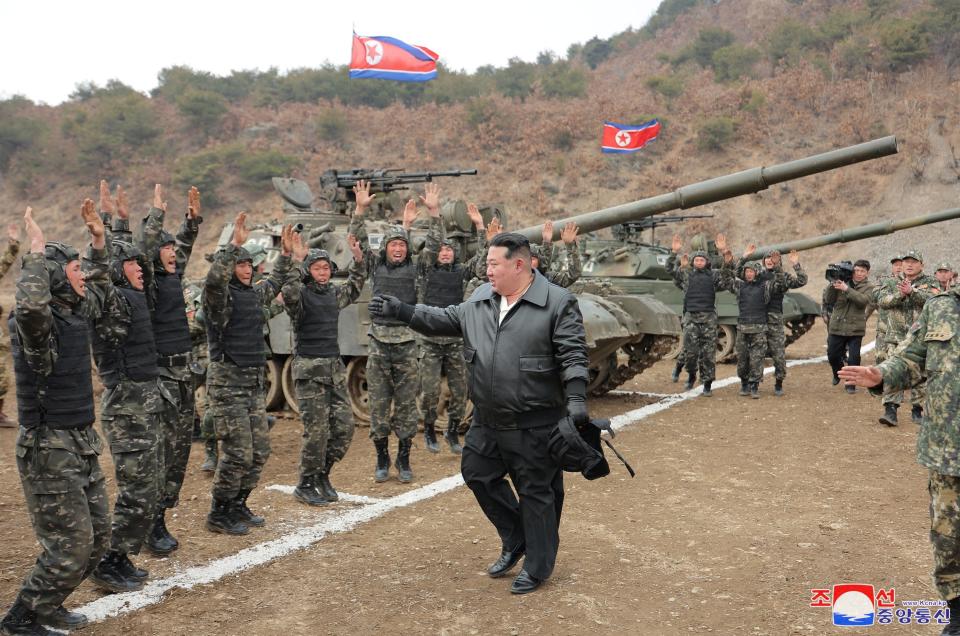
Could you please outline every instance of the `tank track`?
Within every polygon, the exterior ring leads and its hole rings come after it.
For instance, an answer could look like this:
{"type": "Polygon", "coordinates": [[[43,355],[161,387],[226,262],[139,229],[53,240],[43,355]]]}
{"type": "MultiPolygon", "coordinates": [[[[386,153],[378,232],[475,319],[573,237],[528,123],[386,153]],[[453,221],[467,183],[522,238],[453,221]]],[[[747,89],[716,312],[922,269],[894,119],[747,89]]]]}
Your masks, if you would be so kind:
{"type": "Polygon", "coordinates": [[[590,391],[590,396],[601,396],[622,385],[660,360],[669,352],[676,342],[676,337],[664,335],[655,336],[647,334],[641,341],[634,343],[628,343],[620,348],[629,356],[627,364],[617,364],[616,368],[612,368],[601,384],[590,391]]]}
{"type": "Polygon", "coordinates": [[[795,320],[788,323],[790,330],[785,339],[785,346],[788,346],[797,340],[810,330],[815,325],[816,316],[805,315],[801,320],[795,320]]]}

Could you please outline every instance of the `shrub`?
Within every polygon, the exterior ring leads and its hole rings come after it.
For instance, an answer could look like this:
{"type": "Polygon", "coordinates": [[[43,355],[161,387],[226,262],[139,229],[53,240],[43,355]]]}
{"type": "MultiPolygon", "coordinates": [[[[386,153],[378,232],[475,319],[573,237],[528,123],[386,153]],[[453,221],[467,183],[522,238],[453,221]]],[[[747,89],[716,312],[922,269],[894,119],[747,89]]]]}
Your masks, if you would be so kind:
{"type": "Polygon", "coordinates": [[[760,113],[766,102],[766,96],[760,89],[752,89],[741,94],[741,99],[740,108],[745,111],[755,114],[760,113]]]}
{"type": "Polygon", "coordinates": [[[591,69],[595,69],[598,65],[604,61],[614,52],[614,48],[610,41],[601,39],[595,36],[584,44],[582,52],[582,56],[584,61],[591,69]]]}
{"type": "Polygon", "coordinates": [[[734,43],[735,37],[731,32],[718,28],[707,28],[701,30],[692,45],[691,52],[692,58],[702,67],[707,67],[712,66],[714,53],[721,48],[726,47],[734,43]]]}
{"type": "Polygon", "coordinates": [[[219,94],[211,91],[193,88],[189,88],[177,98],[177,105],[180,113],[188,120],[190,127],[208,134],[213,130],[218,128],[223,116],[228,110],[226,100],[219,94]]]}
{"type": "Polygon", "coordinates": [[[175,162],[173,170],[173,179],[175,184],[184,189],[195,185],[202,192],[205,203],[214,204],[219,201],[217,190],[222,183],[224,166],[222,156],[215,150],[201,152],[193,155],[182,156],[175,162]]]}
{"type": "Polygon", "coordinates": [[[737,44],[732,44],[716,50],[713,54],[712,64],[717,80],[723,82],[733,81],[750,74],[754,65],[760,58],[761,54],[757,49],[737,44]]]}
{"type": "Polygon", "coordinates": [[[684,84],[682,79],[677,75],[670,75],[668,76],[652,76],[646,80],[645,85],[652,90],[670,99],[680,96],[684,90],[684,84]]]}
{"type": "Polygon", "coordinates": [[[561,129],[551,136],[551,144],[557,149],[563,151],[569,151],[573,149],[576,140],[573,132],[568,129],[561,129]]]}
{"type": "Polygon", "coordinates": [[[63,131],[66,135],[75,137],[81,154],[81,163],[89,162],[95,166],[103,166],[113,160],[125,158],[157,137],[161,132],[151,105],[147,97],[134,93],[100,97],[89,111],[81,111],[64,120],[63,131]]]}
{"type": "Polygon", "coordinates": [[[518,98],[522,101],[531,94],[534,80],[536,75],[534,65],[524,62],[518,58],[511,58],[506,68],[498,70],[495,76],[495,84],[499,92],[507,97],[518,98]]]}
{"type": "Polygon", "coordinates": [[[848,76],[849,75],[868,70],[871,66],[871,59],[872,55],[869,42],[864,36],[851,36],[837,45],[837,52],[839,63],[848,76]]]}
{"type": "Polygon", "coordinates": [[[587,77],[583,71],[570,65],[569,63],[564,62],[551,65],[544,71],[541,82],[543,93],[548,97],[564,98],[581,97],[586,94],[587,77]]]}
{"type": "Polygon", "coordinates": [[[492,121],[498,115],[498,108],[495,102],[489,98],[477,98],[468,103],[466,121],[471,128],[476,128],[481,125],[492,121]]]}
{"type": "Polygon", "coordinates": [[[338,142],[343,140],[346,136],[348,129],[348,123],[345,114],[341,111],[333,109],[329,109],[324,111],[317,117],[315,121],[320,138],[332,142],[338,142]]]}
{"type": "Polygon", "coordinates": [[[261,150],[242,154],[235,162],[235,169],[246,186],[269,184],[273,177],[288,175],[293,168],[297,166],[298,161],[294,158],[274,150],[261,150]]]}
{"type": "Polygon", "coordinates": [[[701,150],[714,151],[720,151],[732,140],[735,132],[735,123],[731,118],[723,116],[716,116],[703,122],[698,131],[698,146],[701,150]]]}
{"type": "Polygon", "coordinates": [[[896,19],[885,22],[880,29],[880,43],[883,48],[890,67],[895,70],[902,70],[926,58],[929,54],[929,36],[921,22],[913,19],[896,19]]]}
{"type": "Polygon", "coordinates": [[[767,42],[767,49],[772,62],[776,64],[782,60],[792,63],[797,61],[805,50],[819,46],[822,38],[809,26],[802,22],[790,19],[781,23],[770,36],[767,42]]]}
{"type": "Polygon", "coordinates": [[[641,33],[648,37],[652,37],[657,31],[670,25],[675,21],[678,16],[692,8],[698,4],[700,0],[663,0],[659,5],[656,11],[645,26],[641,29],[641,33]]]}

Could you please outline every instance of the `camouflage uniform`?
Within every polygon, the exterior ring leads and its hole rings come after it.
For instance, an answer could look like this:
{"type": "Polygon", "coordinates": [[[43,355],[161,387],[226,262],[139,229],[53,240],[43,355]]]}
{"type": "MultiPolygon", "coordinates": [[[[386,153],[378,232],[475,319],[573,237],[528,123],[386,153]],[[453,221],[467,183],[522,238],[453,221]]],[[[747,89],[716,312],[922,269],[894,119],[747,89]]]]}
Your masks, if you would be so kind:
{"type": "Polygon", "coordinates": [[[960,289],[932,297],[919,312],[917,320],[905,338],[902,346],[879,366],[884,384],[871,392],[902,390],[926,380],[928,388],[925,414],[917,442],[917,462],[929,470],[929,483],[931,522],[930,536],[934,555],[933,581],[942,599],[949,600],[960,597],[960,459],[960,434],[956,425],[960,411],[960,299],[960,289]]]}
{"type": "MultiPolygon", "coordinates": [[[[4,252],[0,258],[0,280],[4,277],[16,260],[16,257],[19,252],[20,245],[19,241],[14,240],[10,240],[4,252]]],[[[0,364],[0,427],[6,422],[8,426],[15,426],[16,424],[6,418],[2,411],[3,410],[5,397],[9,387],[9,381],[7,377],[5,364],[0,364]]],[[[0,327],[0,357],[8,350],[8,342],[3,333],[2,327],[0,327]]],[[[3,314],[2,308],[0,308],[0,315],[3,314]]]]}
{"type": "MultiPolygon", "coordinates": [[[[346,374],[344,365],[339,355],[324,357],[305,356],[299,353],[299,343],[292,365],[292,374],[304,429],[303,433],[299,468],[301,483],[306,483],[318,475],[328,474],[333,464],[343,459],[350,445],[355,427],[346,386],[346,374]]],[[[366,273],[360,264],[351,260],[347,282],[321,284],[314,281],[308,270],[310,255],[303,268],[293,268],[282,289],[283,301],[291,320],[294,334],[299,333],[305,312],[302,294],[305,288],[322,294],[332,292],[337,306],[340,310],[356,301],[362,290],[366,273]]]]}
{"type": "MultiPolygon", "coordinates": [[[[774,307],[773,301],[768,308],[766,333],[767,351],[774,364],[776,383],[781,384],[786,375],[785,344],[786,340],[781,301],[779,307],[774,307]]],[[[805,286],[809,278],[798,263],[791,271],[785,271],[778,267],[773,270],[765,270],[763,278],[776,281],[771,293],[783,293],[790,289],[795,289],[805,286]]]]}
{"type": "Polygon", "coordinates": [[[560,263],[553,243],[545,243],[539,247],[539,271],[552,283],[567,288],[579,279],[582,273],[582,262],[579,250],[576,242],[564,244],[566,251],[566,258],[560,263]]]}
{"type": "MultiPolygon", "coordinates": [[[[270,453],[270,443],[264,401],[265,372],[263,366],[241,366],[222,353],[218,357],[214,355],[214,338],[216,333],[222,333],[229,323],[234,304],[233,296],[245,288],[233,274],[238,258],[246,252],[229,244],[217,252],[206,277],[203,295],[203,313],[210,356],[207,372],[207,407],[213,418],[216,435],[221,444],[222,455],[218,464],[212,489],[214,501],[224,503],[246,497],[256,485],[270,453]]],[[[290,268],[290,257],[281,255],[268,277],[252,286],[261,308],[266,308],[278,294],[290,268]]]]}
{"type": "MultiPolygon", "coordinates": [[[[42,551],[20,590],[17,603],[42,616],[53,614],[71,593],[97,566],[110,544],[110,516],[104,476],[98,462],[102,442],[93,427],[94,419],[92,383],[89,374],[76,386],[88,399],[90,420],[78,428],[56,429],[58,421],[46,420],[38,426],[25,426],[23,414],[16,444],[16,462],[33,528],[42,551]]],[[[86,295],[81,299],[73,293],[62,271],[52,275],[44,255],[31,253],[24,256],[16,291],[16,307],[10,320],[12,341],[19,386],[21,370],[49,378],[60,358],[60,324],[77,316],[89,321],[99,317],[106,300],[114,293],[109,279],[107,251],[90,248],[82,264],[86,277],[86,295]]],[[[85,347],[86,363],[82,366],[90,370],[89,352],[85,347]]]]}
{"type": "MultiPolygon", "coordinates": [[[[767,350],[765,313],[758,321],[753,321],[751,316],[747,315],[741,302],[738,317],[736,349],[738,358],[737,365],[737,372],[742,383],[749,383],[755,388],[762,378],[763,360],[767,350]]],[[[732,270],[725,270],[727,289],[742,301],[746,291],[755,286],[762,287],[755,293],[762,295],[764,307],[769,303],[770,297],[776,283],[774,279],[762,280],[759,275],[762,265],[755,263],[748,263],[743,267],[752,269],[759,274],[752,282],[733,277],[732,270]]]]}

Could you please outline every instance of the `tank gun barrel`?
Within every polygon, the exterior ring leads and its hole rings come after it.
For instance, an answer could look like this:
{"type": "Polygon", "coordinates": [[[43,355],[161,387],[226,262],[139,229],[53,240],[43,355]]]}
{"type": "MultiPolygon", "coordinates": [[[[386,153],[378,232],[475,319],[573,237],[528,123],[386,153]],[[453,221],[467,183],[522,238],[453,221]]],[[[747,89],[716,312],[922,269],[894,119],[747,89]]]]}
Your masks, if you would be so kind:
{"type": "Polygon", "coordinates": [[[772,251],[777,251],[783,254],[793,250],[802,251],[839,243],[846,243],[889,234],[902,230],[916,227],[960,218],[960,208],[952,208],[937,212],[899,220],[891,220],[850,228],[843,229],[836,232],[815,237],[760,247],[747,258],[768,254],[772,251]]]}
{"type": "MultiPolygon", "coordinates": [[[[764,190],[772,185],[849,165],[898,153],[896,136],[889,136],[859,144],[767,167],[758,167],[684,186],[672,192],[574,216],[554,222],[554,239],[558,238],[563,226],[568,222],[576,223],[584,233],[678,209],[687,209],[764,190]]],[[[540,243],[543,224],[516,230],[533,242],[540,243]]]]}

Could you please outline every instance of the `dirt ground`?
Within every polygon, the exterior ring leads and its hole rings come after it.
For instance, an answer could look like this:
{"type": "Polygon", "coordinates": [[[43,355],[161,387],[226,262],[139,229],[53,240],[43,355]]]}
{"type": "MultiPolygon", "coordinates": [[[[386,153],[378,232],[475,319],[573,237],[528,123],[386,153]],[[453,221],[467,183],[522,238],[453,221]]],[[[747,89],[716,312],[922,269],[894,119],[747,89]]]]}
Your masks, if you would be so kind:
{"type": "MultiPolygon", "coordinates": [[[[558,566],[552,579],[538,592],[521,598],[508,594],[510,578],[491,580],[483,572],[499,551],[498,539],[465,487],[395,510],[345,533],[331,534],[307,549],[208,585],[170,592],[160,603],[93,625],[84,634],[588,634],[818,634],[832,631],[830,609],[809,607],[811,589],[853,582],[895,589],[897,600],[936,599],[931,583],[925,471],[913,461],[917,427],[909,421],[892,430],[878,424],[879,402],[860,391],[852,396],[830,385],[826,363],[791,368],[784,398],[772,397],[772,380],[762,384],[760,401],[737,397],[734,386],[717,390],[713,399],[690,399],[621,431],[615,443],[639,472],[634,480],[614,461],[612,476],[591,483],[568,473],[558,566]]],[[[210,477],[199,471],[203,448],[195,443],[182,502],[168,524],[182,545],[171,559],[135,558],[158,578],[288,533],[355,505],[346,502],[324,509],[307,508],[282,492],[259,488],[250,500],[253,508],[267,517],[268,525],[239,538],[211,534],[202,527],[209,505],[210,477]]],[[[8,607],[37,552],[12,458],[15,431],[0,428],[0,605],[8,607]]],[[[340,491],[380,498],[394,496],[458,472],[458,459],[447,452],[431,456],[419,442],[413,453],[414,485],[373,484],[374,453],[363,429],[358,429],[351,451],[332,477],[340,491]]],[[[273,452],[260,485],[295,485],[300,421],[284,416],[273,429],[273,452]]],[[[635,391],[673,394],[682,386],[669,382],[670,363],[662,361],[623,388],[635,391]]],[[[611,416],[637,408],[650,400],[636,395],[619,395],[591,401],[591,413],[611,416]]],[[[787,351],[792,359],[824,354],[824,330],[819,326],[787,351]]],[[[102,595],[86,581],[67,603],[75,608],[102,595]]],[[[876,626],[900,633],[938,633],[940,627],[911,625],[876,626]]],[[[718,365],[720,378],[735,374],[733,365],[718,365]]],[[[102,459],[106,474],[113,472],[108,453],[102,459]]]]}

